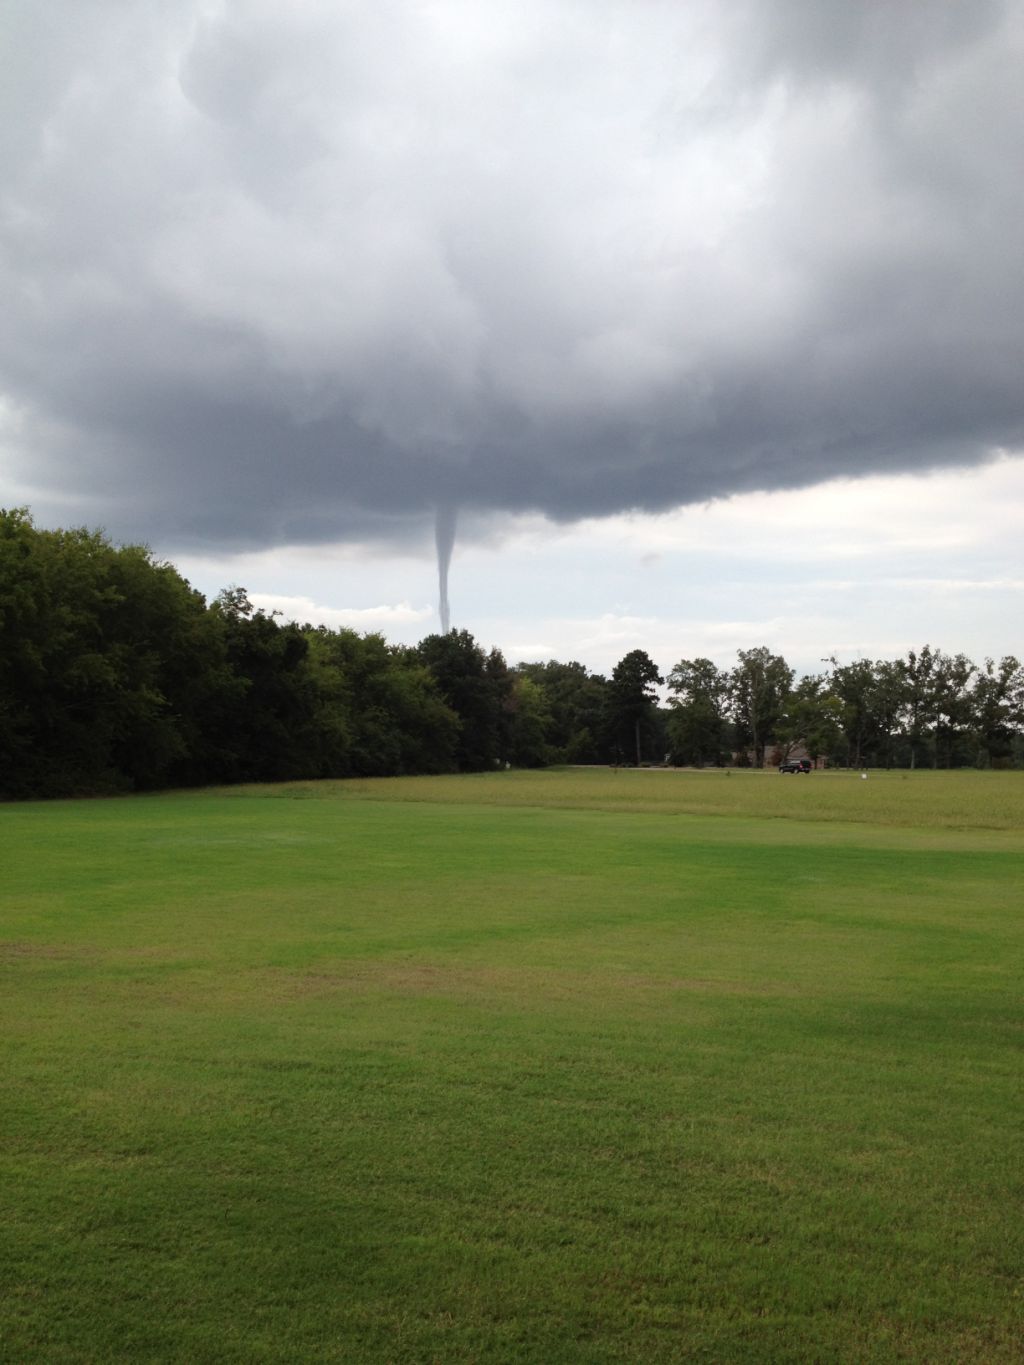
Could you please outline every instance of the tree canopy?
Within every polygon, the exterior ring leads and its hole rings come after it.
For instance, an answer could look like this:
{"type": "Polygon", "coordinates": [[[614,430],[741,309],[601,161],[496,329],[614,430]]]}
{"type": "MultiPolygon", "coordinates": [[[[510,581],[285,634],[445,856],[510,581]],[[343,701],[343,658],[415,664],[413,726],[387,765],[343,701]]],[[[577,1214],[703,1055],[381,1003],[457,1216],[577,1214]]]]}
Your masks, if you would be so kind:
{"type": "Polygon", "coordinates": [[[607,678],[574,661],[507,662],[499,648],[484,649],[467,630],[430,635],[414,647],[390,645],[381,635],[286,622],[253,606],[244,588],[232,585],[209,603],[171,566],[140,545],[116,546],[97,530],[40,530],[24,508],[0,512],[0,795],[19,797],[140,790],[176,785],[460,771],[565,763],[673,762],[699,766],[779,761],[800,745],[813,760],[852,765],[1024,766],[1024,667],[1012,653],[976,663],[926,644],[895,660],[827,660],[827,669],[797,679],[784,657],[764,645],[738,651],[732,669],[702,657],[680,659],[665,677],[644,649],[628,651],[607,678]]]}

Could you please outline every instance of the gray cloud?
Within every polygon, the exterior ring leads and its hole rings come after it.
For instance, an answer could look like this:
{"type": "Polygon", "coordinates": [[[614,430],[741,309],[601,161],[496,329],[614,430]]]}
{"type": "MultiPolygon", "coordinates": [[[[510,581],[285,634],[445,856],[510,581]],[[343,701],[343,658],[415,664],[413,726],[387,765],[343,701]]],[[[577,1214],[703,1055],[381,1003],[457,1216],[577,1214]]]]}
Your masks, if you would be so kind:
{"type": "Polygon", "coordinates": [[[1020,5],[932,0],[911,6],[754,0],[741,4],[467,0],[221,4],[15,3],[0,128],[0,374],[5,430],[0,455],[6,490],[169,549],[207,543],[221,548],[416,535],[435,504],[475,512],[538,509],[559,518],[674,505],[744,490],[805,485],[831,476],[979,461],[1024,435],[1024,261],[1020,249],[1024,29],[1020,5]]]}

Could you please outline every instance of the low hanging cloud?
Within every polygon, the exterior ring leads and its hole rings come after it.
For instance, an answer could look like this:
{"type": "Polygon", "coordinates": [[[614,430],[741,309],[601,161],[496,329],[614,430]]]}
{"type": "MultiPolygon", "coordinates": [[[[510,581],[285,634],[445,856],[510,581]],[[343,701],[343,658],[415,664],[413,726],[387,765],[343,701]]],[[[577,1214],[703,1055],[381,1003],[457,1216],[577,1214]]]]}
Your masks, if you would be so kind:
{"type": "Polygon", "coordinates": [[[913,5],[747,0],[738,3],[610,0],[462,0],[347,2],[50,0],[14,0],[0,122],[0,465],[5,501],[28,501],[170,549],[421,538],[435,507],[476,515],[537,511],[564,521],[633,509],[658,510],[741,491],[806,486],[832,477],[975,463],[1024,437],[1024,256],[1021,252],[1024,13],[1013,0],[921,0],[913,5]]]}
{"type": "Polygon", "coordinates": [[[280,616],[286,621],[321,624],[334,628],[349,628],[361,631],[385,631],[396,626],[424,623],[434,615],[431,607],[412,607],[407,601],[393,605],[385,604],[363,608],[336,608],[320,605],[308,596],[260,593],[254,592],[248,596],[255,607],[267,613],[280,616]]]}

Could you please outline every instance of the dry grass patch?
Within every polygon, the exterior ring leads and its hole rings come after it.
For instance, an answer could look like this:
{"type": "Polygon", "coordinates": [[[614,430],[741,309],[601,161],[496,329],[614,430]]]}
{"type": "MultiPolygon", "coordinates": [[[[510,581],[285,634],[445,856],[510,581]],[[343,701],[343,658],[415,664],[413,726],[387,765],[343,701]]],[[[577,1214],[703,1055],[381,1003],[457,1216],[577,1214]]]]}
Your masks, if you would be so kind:
{"type": "Polygon", "coordinates": [[[1024,774],[1013,772],[872,771],[865,782],[858,771],[834,770],[788,777],[773,771],[573,768],[569,769],[449,776],[285,783],[273,786],[225,789],[223,795],[315,800],[409,802],[431,804],[602,810],[616,813],[708,815],[817,823],[852,823],[912,829],[973,830],[1024,830],[1024,774]]]}

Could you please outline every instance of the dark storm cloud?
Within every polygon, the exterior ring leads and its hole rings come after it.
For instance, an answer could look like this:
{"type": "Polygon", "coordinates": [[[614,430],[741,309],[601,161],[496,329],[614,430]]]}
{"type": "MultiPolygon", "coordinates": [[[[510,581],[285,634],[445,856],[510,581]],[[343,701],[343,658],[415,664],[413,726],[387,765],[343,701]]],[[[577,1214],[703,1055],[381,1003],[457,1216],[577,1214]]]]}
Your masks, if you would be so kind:
{"type": "Polygon", "coordinates": [[[402,537],[436,505],[490,511],[539,509],[559,518],[674,505],[738,491],[808,484],[831,476],[972,462],[1020,441],[1024,427],[1024,268],[1020,249],[1024,28],[1019,4],[747,0],[736,5],[535,0],[518,6],[483,0],[195,4],[25,3],[11,7],[0,135],[2,496],[170,547],[402,537]]]}

